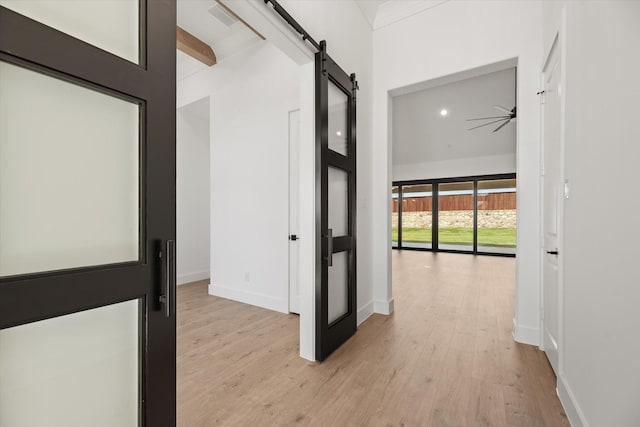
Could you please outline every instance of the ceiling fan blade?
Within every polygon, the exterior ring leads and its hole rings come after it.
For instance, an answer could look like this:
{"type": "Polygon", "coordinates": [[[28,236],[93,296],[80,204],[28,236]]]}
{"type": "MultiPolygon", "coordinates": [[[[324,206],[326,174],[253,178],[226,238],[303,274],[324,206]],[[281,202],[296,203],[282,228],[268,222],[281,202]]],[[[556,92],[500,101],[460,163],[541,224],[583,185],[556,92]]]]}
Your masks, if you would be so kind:
{"type": "Polygon", "coordinates": [[[503,127],[507,125],[507,124],[511,122],[511,120],[508,120],[506,121],[493,131],[494,133],[498,131],[503,127]]]}
{"type": "Polygon", "coordinates": [[[504,116],[500,116],[486,117],[480,118],[466,119],[466,121],[475,121],[479,120],[496,119],[506,119],[511,117],[510,115],[506,115],[504,116]]]}
{"type": "Polygon", "coordinates": [[[513,111],[499,105],[494,105],[493,107],[501,111],[510,115],[512,112],[513,111]]]}
{"type": "Polygon", "coordinates": [[[501,119],[482,124],[481,125],[470,128],[467,130],[471,130],[486,126],[507,120],[507,121],[510,119],[501,119]]]}

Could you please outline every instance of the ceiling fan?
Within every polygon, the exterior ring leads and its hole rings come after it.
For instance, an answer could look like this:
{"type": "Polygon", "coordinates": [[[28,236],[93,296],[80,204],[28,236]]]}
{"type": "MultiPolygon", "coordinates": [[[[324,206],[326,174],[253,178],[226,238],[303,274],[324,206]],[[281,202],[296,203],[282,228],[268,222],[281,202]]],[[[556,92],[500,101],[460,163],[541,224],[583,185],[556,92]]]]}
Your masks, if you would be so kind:
{"type": "Polygon", "coordinates": [[[490,125],[502,122],[493,132],[497,132],[509,123],[516,118],[516,108],[515,106],[510,110],[506,108],[499,105],[494,105],[494,109],[495,108],[504,114],[500,116],[496,116],[479,118],[467,119],[467,121],[492,120],[489,122],[487,122],[469,129],[467,130],[471,130],[490,125]]]}

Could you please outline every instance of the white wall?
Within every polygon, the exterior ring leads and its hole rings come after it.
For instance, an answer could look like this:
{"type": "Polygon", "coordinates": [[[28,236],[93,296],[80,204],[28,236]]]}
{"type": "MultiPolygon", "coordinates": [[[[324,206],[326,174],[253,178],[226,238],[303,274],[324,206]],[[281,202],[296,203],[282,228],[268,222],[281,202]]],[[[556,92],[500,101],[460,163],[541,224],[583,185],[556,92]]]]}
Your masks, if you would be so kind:
{"type": "Polygon", "coordinates": [[[560,372],[558,388],[561,399],[574,426],[615,426],[628,427],[640,425],[640,335],[637,330],[640,323],[640,271],[637,267],[637,243],[640,239],[640,230],[636,225],[640,204],[637,185],[637,163],[640,158],[640,138],[638,96],[640,92],[640,56],[637,51],[640,44],[640,2],[566,2],[566,30],[563,34],[563,4],[545,4],[544,49],[549,48],[557,30],[566,37],[565,118],[565,177],[570,182],[570,197],[564,204],[564,238],[560,260],[563,270],[563,341],[560,348],[560,372]]]}
{"type": "Polygon", "coordinates": [[[394,164],[392,170],[392,180],[395,181],[457,177],[479,175],[486,175],[506,173],[515,173],[516,154],[503,154],[505,155],[487,156],[416,163],[408,164],[394,164]]]}
{"type": "Polygon", "coordinates": [[[176,161],[177,167],[176,180],[177,192],[176,196],[177,268],[177,283],[181,284],[210,278],[210,201],[209,98],[207,97],[181,108],[177,110],[176,131],[176,161]]]}
{"type": "Polygon", "coordinates": [[[288,219],[289,213],[288,190],[288,112],[298,108],[299,100],[298,66],[267,41],[229,58],[213,67],[186,78],[178,84],[179,99],[184,100],[205,94],[211,97],[211,284],[208,291],[212,294],[283,312],[288,312],[288,219]]]}
{"type": "Polygon", "coordinates": [[[516,340],[535,344],[539,343],[540,242],[539,193],[539,106],[537,96],[541,58],[541,3],[530,1],[491,1],[483,2],[449,1],[399,22],[374,31],[374,41],[373,160],[373,229],[377,230],[373,241],[374,299],[392,302],[391,287],[390,233],[391,221],[390,193],[391,171],[390,121],[391,113],[389,92],[409,85],[517,57],[518,75],[517,165],[518,181],[518,219],[521,226],[518,234],[517,285],[514,320],[516,340]]]}

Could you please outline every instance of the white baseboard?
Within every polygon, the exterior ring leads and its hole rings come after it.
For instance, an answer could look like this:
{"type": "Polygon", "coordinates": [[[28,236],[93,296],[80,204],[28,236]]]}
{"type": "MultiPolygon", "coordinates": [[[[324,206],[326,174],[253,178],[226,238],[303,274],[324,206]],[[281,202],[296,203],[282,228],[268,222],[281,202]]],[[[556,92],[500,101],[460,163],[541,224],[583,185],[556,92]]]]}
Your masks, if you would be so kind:
{"type": "Polygon", "coordinates": [[[557,393],[571,426],[574,427],[589,427],[584,416],[584,414],[576,402],[575,397],[571,389],[562,375],[558,377],[557,388],[557,393]]]}
{"type": "Polygon", "coordinates": [[[177,281],[177,285],[181,285],[184,284],[198,281],[208,279],[210,278],[210,272],[208,270],[204,271],[196,272],[178,275],[176,279],[177,281]]]}
{"type": "Polygon", "coordinates": [[[390,300],[386,301],[373,301],[374,307],[374,312],[377,313],[381,314],[388,315],[392,314],[394,310],[394,300],[392,297],[390,300]]]}
{"type": "Polygon", "coordinates": [[[374,302],[370,301],[362,307],[363,308],[358,309],[357,316],[357,325],[361,324],[369,317],[374,313],[374,302]]]}
{"type": "Polygon", "coordinates": [[[518,325],[513,319],[514,327],[513,337],[515,341],[521,343],[525,344],[534,345],[540,347],[540,332],[539,328],[534,328],[518,325]]]}
{"type": "Polygon", "coordinates": [[[275,298],[271,296],[247,291],[228,286],[216,284],[210,284],[208,288],[208,293],[211,295],[220,297],[248,304],[283,313],[289,313],[288,308],[288,300],[284,299],[275,298]]]}

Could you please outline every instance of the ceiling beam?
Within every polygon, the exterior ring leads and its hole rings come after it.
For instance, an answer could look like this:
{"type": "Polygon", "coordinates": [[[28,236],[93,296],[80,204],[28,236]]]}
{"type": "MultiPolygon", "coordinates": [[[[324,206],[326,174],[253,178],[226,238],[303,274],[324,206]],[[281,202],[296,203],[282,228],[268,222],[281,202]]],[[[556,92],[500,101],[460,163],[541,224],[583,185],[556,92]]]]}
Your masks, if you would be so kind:
{"type": "Polygon", "coordinates": [[[177,26],[176,29],[176,47],[181,51],[199,61],[209,66],[214,66],[217,62],[215,54],[210,46],[183,29],[177,26]]]}

